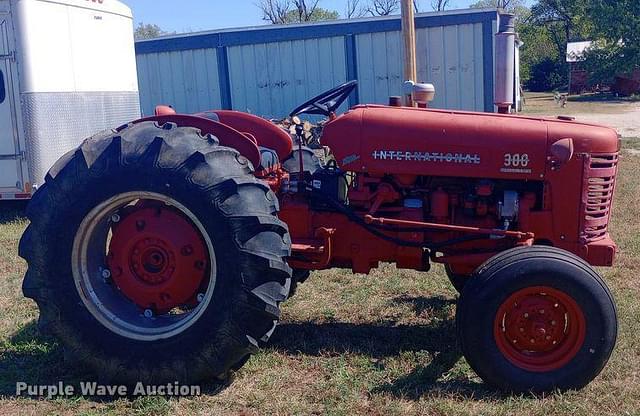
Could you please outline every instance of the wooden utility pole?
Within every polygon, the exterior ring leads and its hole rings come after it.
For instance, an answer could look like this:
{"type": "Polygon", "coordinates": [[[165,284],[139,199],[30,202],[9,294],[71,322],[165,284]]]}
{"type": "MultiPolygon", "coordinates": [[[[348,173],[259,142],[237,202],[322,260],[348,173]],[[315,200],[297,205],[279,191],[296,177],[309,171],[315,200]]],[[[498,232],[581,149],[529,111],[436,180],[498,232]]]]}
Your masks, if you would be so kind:
{"type": "MultiPolygon", "coordinates": [[[[402,29],[404,49],[404,80],[416,82],[417,78],[416,47],[416,43],[415,20],[413,0],[401,0],[402,24],[402,29]]],[[[414,104],[410,103],[411,107],[414,104]]]]}

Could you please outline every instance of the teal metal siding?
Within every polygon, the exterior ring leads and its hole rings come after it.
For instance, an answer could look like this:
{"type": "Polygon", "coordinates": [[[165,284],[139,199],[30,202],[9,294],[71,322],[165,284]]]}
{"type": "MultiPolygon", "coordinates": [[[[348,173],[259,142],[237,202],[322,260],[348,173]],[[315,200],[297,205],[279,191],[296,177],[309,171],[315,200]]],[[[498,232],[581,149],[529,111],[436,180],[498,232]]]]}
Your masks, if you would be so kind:
{"type": "Polygon", "coordinates": [[[312,39],[237,46],[228,48],[230,82],[231,86],[231,99],[234,109],[245,111],[271,118],[282,117],[289,113],[295,106],[322,92],[346,81],[345,43],[342,37],[312,39]]]}
{"type": "Polygon", "coordinates": [[[191,113],[205,109],[222,108],[222,100],[219,80],[217,52],[215,49],[195,49],[190,50],[137,55],[138,74],[142,111],[143,115],[152,115],[156,105],[161,104],[171,105],[180,112],[191,113]]]}
{"type": "MultiPolygon", "coordinates": [[[[350,97],[349,104],[366,103],[386,103],[390,95],[400,95],[402,86],[402,51],[400,39],[400,18],[389,17],[313,24],[231,30],[184,35],[137,42],[136,47],[143,114],[151,114],[156,104],[170,104],[180,112],[194,112],[216,108],[233,108],[271,118],[283,117],[295,106],[325,90],[354,78],[359,79],[359,90],[350,97]]],[[[482,111],[493,111],[494,51],[493,42],[498,16],[495,10],[469,10],[424,14],[416,17],[419,81],[434,83],[437,90],[433,107],[482,111]]]]}

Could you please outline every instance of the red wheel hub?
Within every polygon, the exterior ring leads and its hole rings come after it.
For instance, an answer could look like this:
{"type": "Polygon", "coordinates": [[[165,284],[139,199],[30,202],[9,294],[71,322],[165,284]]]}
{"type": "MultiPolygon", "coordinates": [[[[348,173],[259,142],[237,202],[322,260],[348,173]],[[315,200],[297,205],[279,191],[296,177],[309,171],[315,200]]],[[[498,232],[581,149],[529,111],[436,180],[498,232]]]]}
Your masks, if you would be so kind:
{"type": "Polygon", "coordinates": [[[522,289],[509,296],[498,309],[494,324],[494,338],[499,349],[508,360],[516,366],[529,371],[540,372],[552,371],[561,368],[574,358],[584,343],[586,328],[585,318],[580,307],[572,297],[561,291],[550,287],[540,286],[522,289]]]}
{"type": "Polygon", "coordinates": [[[204,290],[205,278],[209,265],[207,248],[198,229],[180,212],[166,205],[140,203],[128,210],[121,221],[113,227],[107,261],[114,282],[123,294],[141,308],[153,310],[156,314],[164,314],[179,306],[196,304],[198,293],[204,290]]]}

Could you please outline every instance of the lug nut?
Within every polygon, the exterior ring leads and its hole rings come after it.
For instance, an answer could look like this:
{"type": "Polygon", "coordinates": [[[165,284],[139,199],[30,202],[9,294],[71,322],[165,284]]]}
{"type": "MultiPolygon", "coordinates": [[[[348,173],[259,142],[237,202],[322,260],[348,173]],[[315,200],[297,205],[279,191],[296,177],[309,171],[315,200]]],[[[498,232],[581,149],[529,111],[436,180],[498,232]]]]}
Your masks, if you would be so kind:
{"type": "Polygon", "coordinates": [[[544,308],[543,310],[542,308],[539,312],[541,313],[539,314],[544,314],[545,312],[544,308]]]}
{"type": "Polygon", "coordinates": [[[141,231],[145,228],[146,224],[144,221],[140,220],[139,220],[137,221],[136,222],[136,229],[139,231],[141,231]]]}
{"type": "Polygon", "coordinates": [[[146,309],[144,312],[144,316],[147,318],[152,318],[154,315],[152,310],[150,309],[146,309]]]}
{"type": "Polygon", "coordinates": [[[556,325],[556,321],[554,319],[552,322],[551,320],[551,325],[555,326],[556,325]]]}
{"type": "Polygon", "coordinates": [[[103,278],[103,279],[107,279],[111,278],[112,274],[110,270],[106,268],[102,270],[101,274],[103,278]]]}
{"type": "Polygon", "coordinates": [[[121,220],[121,218],[119,214],[116,213],[111,216],[111,221],[114,223],[119,223],[121,220]]]}
{"type": "Polygon", "coordinates": [[[528,318],[529,316],[529,314],[528,313],[524,313],[523,317],[524,315],[524,318],[528,318]]]}

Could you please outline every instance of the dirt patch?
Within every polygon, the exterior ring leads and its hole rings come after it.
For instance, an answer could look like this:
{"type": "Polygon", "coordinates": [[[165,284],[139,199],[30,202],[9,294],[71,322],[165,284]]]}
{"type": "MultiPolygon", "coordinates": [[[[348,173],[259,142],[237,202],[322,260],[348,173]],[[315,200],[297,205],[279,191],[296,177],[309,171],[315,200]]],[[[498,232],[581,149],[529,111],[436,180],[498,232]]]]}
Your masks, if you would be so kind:
{"type": "Polygon", "coordinates": [[[624,137],[640,137],[640,102],[627,101],[614,99],[610,100],[602,100],[597,97],[590,101],[587,97],[579,97],[574,101],[568,101],[566,107],[562,108],[554,99],[553,94],[527,94],[527,103],[523,114],[550,117],[556,117],[562,115],[573,116],[579,121],[601,124],[614,128],[624,137]]]}

